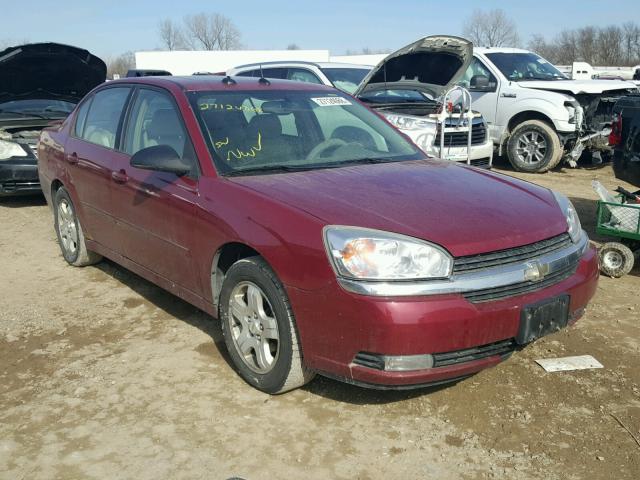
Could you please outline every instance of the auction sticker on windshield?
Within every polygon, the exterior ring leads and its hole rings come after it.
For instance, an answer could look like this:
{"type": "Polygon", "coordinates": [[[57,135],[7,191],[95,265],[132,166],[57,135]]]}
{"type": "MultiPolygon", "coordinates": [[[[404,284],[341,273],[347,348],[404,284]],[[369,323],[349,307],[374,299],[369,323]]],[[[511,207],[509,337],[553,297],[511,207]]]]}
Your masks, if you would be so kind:
{"type": "Polygon", "coordinates": [[[337,106],[352,105],[352,103],[346,99],[342,97],[317,97],[315,98],[311,98],[311,100],[320,106],[337,106]]]}

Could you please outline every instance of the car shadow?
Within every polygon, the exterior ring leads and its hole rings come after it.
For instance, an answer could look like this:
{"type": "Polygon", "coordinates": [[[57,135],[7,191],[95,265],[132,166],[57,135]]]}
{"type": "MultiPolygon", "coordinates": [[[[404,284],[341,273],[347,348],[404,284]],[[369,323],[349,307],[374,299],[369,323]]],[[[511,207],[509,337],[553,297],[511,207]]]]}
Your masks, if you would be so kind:
{"type": "MultiPolygon", "coordinates": [[[[94,267],[127,287],[150,303],[169,315],[197,328],[211,338],[220,355],[225,361],[231,370],[235,370],[226,348],[222,334],[220,323],[208,314],[185,301],[110,260],[106,259],[94,266],[94,267]]],[[[453,385],[454,383],[408,390],[376,390],[353,385],[319,375],[314,380],[302,388],[309,393],[338,402],[357,405],[382,404],[398,402],[438,391],[453,385]]]]}
{"type": "Polygon", "coordinates": [[[20,208],[34,206],[42,206],[46,205],[46,200],[43,194],[35,194],[32,195],[0,197],[0,207],[13,208],[20,208]]]}

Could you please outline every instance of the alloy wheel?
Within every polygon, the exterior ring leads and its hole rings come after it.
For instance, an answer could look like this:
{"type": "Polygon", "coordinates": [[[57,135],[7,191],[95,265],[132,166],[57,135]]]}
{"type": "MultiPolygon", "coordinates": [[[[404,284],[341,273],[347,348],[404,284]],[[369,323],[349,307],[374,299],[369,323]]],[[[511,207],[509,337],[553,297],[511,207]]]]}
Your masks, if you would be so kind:
{"type": "Polygon", "coordinates": [[[58,204],[58,229],[62,247],[69,257],[73,257],[78,252],[79,239],[79,235],[75,218],[75,214],[73,208],[68,200],[63,198],[58,204]]]}
{"type": "Polygon", "coordinates": [[[547,153],[547,142],[544,136],[538,132],[534,131],[529,131],[522,134],[518,139],[516,147],[516,154],[519,160],[525,163],[531,164],[535,164],[543,161],[547,153]]]}

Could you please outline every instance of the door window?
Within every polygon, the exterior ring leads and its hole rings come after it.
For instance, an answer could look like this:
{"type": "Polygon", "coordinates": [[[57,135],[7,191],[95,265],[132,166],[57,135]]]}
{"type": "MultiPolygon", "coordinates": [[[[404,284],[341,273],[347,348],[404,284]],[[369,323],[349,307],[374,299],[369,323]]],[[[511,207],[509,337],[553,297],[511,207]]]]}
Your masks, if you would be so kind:
{"type": "Polygon", "coordinates": [[[125,104],[130,91],[129,87],[117,87],[104,89],[95,94],[86,117],[86,119],[82,133],[82,138],[92,143],[111,149],[115,148],[118,129],[123,108],[125,104]]]}
{"type": "Polygon", "coordinates": [[[464,87],[471,91],[495,91],[497,86],[497,81],[495,77],[481,61],[474,57],[466,71],[461,82],[464,87]],[[483,76],[488,78],[489,82],[488,87],[480,89],[475,88],[475,79],[479,76],[483,76]]]}
{"type": "Polygon", "coordinates": [[[306,69],[298,68],[289,68],[288,71],[287,79],[295,81],[318,84],[322,84],[318,77],[310,71],[306,69]]]}
{"type": "Polygon", "coordinates": [[[145,89],[140,89],[135,97],[124,137],[123,149],[127,154],[132,155],[145,148],[160,145],[166,145],[172,147],[184,161],[190,165],[195,166],[195,157],[191,142],[189,140],[182,122],[181,117],[169,95],[155,90],[145,89]]]}

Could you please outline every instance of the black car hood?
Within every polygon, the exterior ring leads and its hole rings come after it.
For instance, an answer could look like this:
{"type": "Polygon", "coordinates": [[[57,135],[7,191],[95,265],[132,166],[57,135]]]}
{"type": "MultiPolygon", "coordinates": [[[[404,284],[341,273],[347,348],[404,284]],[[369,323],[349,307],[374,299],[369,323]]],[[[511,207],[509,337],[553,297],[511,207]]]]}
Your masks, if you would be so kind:
{"type": "Polygon", "coordinates": [[[425,37],[391,54],[382,60],[363,80],[354,94],[356,96],[378,90],[409,89],[425,92],[435,98],[440,96],[460,80],[473,58],[473,45],[471,41],[459,37],[443,35],[425,37]]]}
{"type": "Polygon", "coordinates": [[[92,89],[106,80],[106,65],[101,59],[93,55],[86,50],[75,47],[53,43],[39,43],[22,45],[8,48],[0,52],[0,101],[6,101],[16,99],[45,98],[58,98],[77,102],[92,89]]]}

